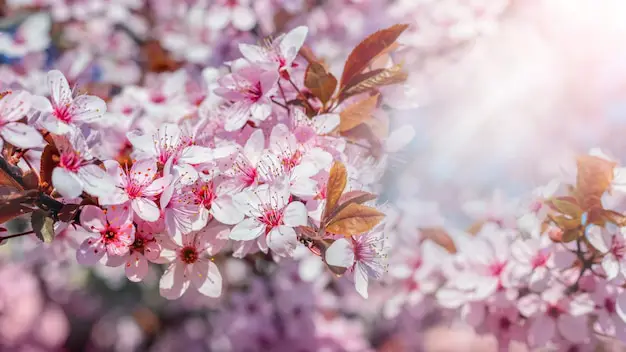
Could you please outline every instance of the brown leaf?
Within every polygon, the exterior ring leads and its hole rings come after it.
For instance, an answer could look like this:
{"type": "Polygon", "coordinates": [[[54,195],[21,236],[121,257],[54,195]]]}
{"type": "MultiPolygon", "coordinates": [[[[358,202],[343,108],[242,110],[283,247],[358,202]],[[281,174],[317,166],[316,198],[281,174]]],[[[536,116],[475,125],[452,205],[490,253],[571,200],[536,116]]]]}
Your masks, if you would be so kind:
{"type": "Polygon", "coordinates": [[[573,218],[580,218],[583,212],[578,203],[575,197],[568,196],[564,197],[558,197],[550,199],[547,203],[548,206],[558,212],[569,216],[573,218]]]}
{"type": "Polygon", "coordinates": [[[581,227],[581,219],[579,218],[568,218],[564,216],[560,216],[556,215],[558,216],[550,216],[550,217],[555,224],[560,228],[564,230],[576,229],[580,227],[581,227]]]}
{"type": "Polygon", "coordinates": [[[8,172],[6,171],[2,168],[0,168],[0,186],[6,186],[20,191],[24,190],[23,186],[8,172]]]}
{"type": "Polygon", "coordinates": [[[330,172],[329,177],[327,184],[326,191],[326,203],[322,218],[322,222],[325,223],[327,219],[325,218],[334,212],[333,211],[343,192],[346,186],[347,182],[347,171],[344,165],[341,162],[337,161],[332,165],[330,172]]]}
{"type": "Polygon", "coordinates": [[[341,86],[343,87],[366,68],[367,68],[372,61],[389,47],[393,45],[402,32],[409,27],[405,24],[399,24],[376,32],[370,35],[355,47],[350,54],[345,64],[341,80],[341,86]]]}
{"type": "Polygon", "coordinates": [[[326,104],[332,97],[337,85],[337,79],[320,64],[315,62],[309,65],[306,71],[304,85],[324,104],[326,104]]]}
{"type": "Polygon", "coordinates": [[[354,191],[350,191],[343,194],[339,200],[339,204],[344,205],[351,203],[356,203],[360,204],[376,199],[377,197],[376,195],[365,191],[356,190],[354,191]]]}
{"type": "Polygon", "coordinates": [[[613,179],[613,173],[616,163],[602,158],[588,155],[584,155],[577,158],[577,171],[576,190],[582,210],[587,210],[597,206],[601,206],[600,199],[603,193],[607,191],[613,179]]]}
{"type": "Polygon", "coordinates": [[[362,124],[358,126],[345,132],[342,132],[341,135],[345,137],[351,141],[358,142],[362,140],[366,140],[369,145],[369,151],[376,159],[383,155],[383,145],[381,139],[376,135],[374,133],[369,125],[365,124],[362,124]]]}
{"type": "Polygon", "coordinates": [[[570,229],[572,230],[567,230],[563,231],[561,239],[560,238],[561,242],[568,243],[573,241],[582,236],[582,231],[579,229],[570,229]]]}
{"type": "Polygon", "coordinates": [[[182,64],[173,59],[170,54],[160,44],[157,40],[151,40],[146,42],[141,49],[142,55],[146,70],[150,72],[154,72],[158,73],[175,71],[182,66],[182,64]]]}
{"type": "Polygon", "coordinates": [[[329,220],[325,230],[331,233],[347,236],[362,234],[374,228],[384,218],[384,214],[374,208],[355,203],[351,203],[329,220]]]}
{"type": "Polygon", "coordinates": [[[457,252],[457,249],[450,235],[442,228],[424,228],[419,230],[424,238],[431,240],[443,248],[450,253],[453,254],[457,252]]]}
{"type": "Polygon", "coordinates": [[[306,45],[304,45],[300,48],[299,53],[300,57],[301,56],[310,64],[316,63],[320,63],[320,62],[315,55],[311,49],[311,48],[306,45]]]}
{"type": "Polygon", "coordinates": [[[340,124],[339,129],[341,133],[352,129],[372,118],[372,114],[377,105],[379,95],[377,94],[357,102],[345,108],[340,114],[340,124]]]}
{"type": "Polygon", "coordinates": [[[15,218],[33,211],[34,209],[35,192],[31,191],[27,191],[25,192],[13,193],[8,195],[0,196],[0,224],[4,223],[15,218]]]}
{"type": "Polygon", "coordinates": [[[401,65],[398,64],[386,69],[378,69],[357,75],[353,79],[347,86],[347,87],[342,94],[342,98],[366,92],[373,89],[384,86],[405,82],[408,76],[406,72],[402,71],[401,65]]]}

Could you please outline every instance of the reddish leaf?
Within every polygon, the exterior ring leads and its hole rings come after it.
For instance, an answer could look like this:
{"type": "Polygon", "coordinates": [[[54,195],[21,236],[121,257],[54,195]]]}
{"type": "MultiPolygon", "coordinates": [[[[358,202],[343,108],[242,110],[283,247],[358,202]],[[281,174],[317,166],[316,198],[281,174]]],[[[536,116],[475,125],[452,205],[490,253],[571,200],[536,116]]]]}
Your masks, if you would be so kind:
{"type": "Polygon", "coordinates": [[[342,98],[362,93],[379,87],[405,82],[408,76],[406,72],[402,71],[401,65],[394,65],[393,67],[385,69],[378,69],[357,75],[342,93],[342,98]]]}
{"type": "Polygon", "coordinates": [[[341,162],[337,161],[332,165],[330,172],[329,177],[327,184],[326,191],[326,203],[322,218],[322,220],[325,224],[327,216],[331,215],[345,188],[347,183],[347,171],[344,165],[341,162]]]}
{"type": "Polygon", "coordinates": [[[42,190],[49,194],[52,190],[52,172],[54,168],[58,165],[59,155],[58,150],[52,145],[48,144],[44,149],[41,157],[40,166],[40,179],[42,190]]]}
{"type": "Polygon", "coordinates": [[[391,26],[391,27],[376,32],[367,37],[352,50],[345,64],[341,80],[341,86],[343,87],[366,68],[367,68],[372,61],[389,47],[393,45],[402,32],[409,27],[405,24],[391,26]]]}
{"type": "Polygon", "coordinates": [[[577,158],[577,172],[576,189],[580,205],[583,210],[587,210],[593,207],[601,206],[600,201],[601,196],[609,187],[613,179],[613,173],[616,163],[602,158],[588,155],[584,155],[577,158]]]}
{"type": "Polygon", "coordinates": [[[325,68],[321,64],[314,62],[309,65],[306,71],[304,85],[324,104],[326,104],[330,99],[335,91],[337,84],[337,80],[331,73],[327,72],[325,68]]]}
{"type": "Polygon", "coordinates": [[[425,228],[420,230],[421,234],[427,239],[431,240],[443,248],[450,253],[456,253],[457,249],[452,239],[448,233],[444,229],[440,228],[425,228]]]}
{"type": "Polygon", "coordinates": [[[371,230],[384,219],[384,214],[373,208],[359,204],[351,203],[329,220],[326,229],[329,233],[340,234],[346,236],[359,235],[371,230]]]}
{"type": "MultiPolygon", "coordinates": [[[[10,173],[6,171],[2,168],[0,168],[0,186],[6,186],[20,191],[24,190],[24,188],[10,173]]],[[[6,166],[9,167],[8,163],[6,166]]]]}
{"type": "Polygon", "coordinates": [[[339,128],[340,132],[348,131],[369,120],[372,116],[372,114],[377,105],[379,95],[374,95],[353,104],[344,109],[340,114],[340,124],[339,128]]]}
{"type": "Polygon", "coordinates": [[[350,191],[343,194],[339,200],[339,204],[344,205],[351,203],[356,203],[361,204],[371,200],[377,199],[376,195],[368,192],[356,190],[357,191],[350,191]]]}
{"type": "Polygon", "coordinates": [[[34,209],[34,195],[33,191],[27,191],[25,192],[15,193],[3,196],[0,196],[0,224],[1,224],[20,216],[32,212],[34,209]]]}
{"type": "Polygon", "coordinates": [[[362,124],[348,131],[340,133],[341,135],[352,141],[358,142],[362,140],[366,140],[369,144],[369,151],[374,157],[378,158],[382,155],[383,151],[383,145],[381,139],[375,135],[370,126],[366,124],[362,124]]]}
{"type": "Polygon", "coordinates": [[[300,49],[299,51],[299,55],[303,57],[309,64],[317,63],[321,63],[320,62],[317,58],[309,46],[303,45],[300,49]]]}

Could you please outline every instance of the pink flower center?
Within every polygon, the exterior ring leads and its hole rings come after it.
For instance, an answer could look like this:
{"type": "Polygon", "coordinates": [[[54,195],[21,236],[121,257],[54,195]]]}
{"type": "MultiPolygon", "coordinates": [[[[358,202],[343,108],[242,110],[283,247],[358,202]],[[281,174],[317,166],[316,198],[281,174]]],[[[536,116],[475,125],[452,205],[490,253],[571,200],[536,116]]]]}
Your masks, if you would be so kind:
{"type": "Polygon", "coordinates": [[[166,100],[166,96],[161,93],[154,93],[156,94],[152,94],[150,98],[153,103],[157,104],[161,104],[165,102],[166,100]]]}
{"type": "Polygon", "coordinates": [[[512,324],[512,322],[506,317],[501,317],[498,323],[500,330],[507,331],[511,328],[512,324]]]}
{"type": "Polygon", "coordinates": [[[266,225],[266,234],[270,232],[274,228],[283,224],[283,214],[282,210],[270,209],[266,209],[262,217],[258,218],[260,222],[266,225]]]}
{"type": "Polygon", "coordinates": [[[534,269],[545,266],[550,256],[550,253],[539,252],[538,254],[534,256],[531,260],[531,264],[533,268],[534,269]]]}
{"type": "Polygon", "coordinates": [[[195,204],[201,205],[205,207],[206,209],[210,209],[213,202],[217,196],[214,191],[213,182],[208,182],[210,183],[205,184],[200,187],[194,187],[193,192],[195,196],[195,204]]]}
{"type": "Polygon", "coordinates": [[[60,155],[59,166],[60,167],[74,173],[77,172],[81,165],[82,159],[76,152],[67,152],[60,155]]]}
{"type": "Polygon", "coordinates": [[[181,261],[187,264],[192,264],[196,262],[198,260],[199,256],[195,248],[191,246],[187,246],[183,248],[182,249],[179,254],[179,257],[181,261]]]}
{"type": "Polygon", "coordinates": [[[490,276],[497,277],[499,277],[502,273],[507,263],[498,261],[493,263],[489,265],[488,269],[490,276]]]}
{"type": "Polygon", "coordinates": [[[106,230],[102,232],[101,233],[102,242],[106,245],[107,245],[118,242],[118,234],[119,230],[115,228],[107,226],[106,230]]]}
{"type": "Polygon", "coordinates": [[[261,82],[259,81],[254,84],[247,87],[244,92],[247,96],[248,100],[252,102],[256,102],[260,100],[262,96],[262,91],[261,82]]]}
{"type": "Polygon", "coordinates": [[[253,167],[246,163],[241,162],[237,162],[234,166],[239,172],[239,178],[242,183],[247,187],[251,186],[256,181],[257,177],[257,170],[253,167]]]}
{"type": "Polygon", "coordinates": [[[226,5],[228,7],[233,8],[238,6],[239,5],[239,1],[237,0],[226,0],[225,6],[226,5]]]}
{"type": "Polygon", "coordinates": [[[615,308],[616,305],[615,301],[610,298],[606,298],[604,303],[604,307],[608,313],[613,314],[611,313],[615,313],[616,309],[615,308]]]}
{"type": "Polygon", "coordinates": [[[619,258],[623,258],[626,254],[626,246],[623,240],[619,239],[618,236],[613,236],[610,251],[615,257],[619,258]]]}
{"type": "Polygon", "coordinates": [[[562,308],[557,305],[549,305],[547,310],[546,313],[549,316],[553,318],[558,318],[564,311],[562,308]]]}
{"type": "Polygon", "coordinates": [[[122,109],[122,114],[126,115],[130,115],[133,111],[133,108],[129,106],[127,106],[122,109]]]}
{"type": "Polygon", "coordinates": [[[288,171],[292,170],[295,166],[299,165],[302,158],[302,154],[300,150],[297,150],[291,155],[283,158],[281,162],[282,162],[283,167],[288,171]]]}
{"type": "Polygon", "coordinates": [[[55,106],[52,113],[54,117],[61,121],[65,123],[70,123],[72,120],[72,115],[70,112],[70,106],[71,105],[68,104],[61,106],[55,106]]]}
{"type": "Polygon", "coordinates": [[[126,188],[126,192],[129,197],[129,198],[133,199],[138,197],[142,195],[143,190],[145,187],[145,185],[130,181],[127,186],[126,188]]]}

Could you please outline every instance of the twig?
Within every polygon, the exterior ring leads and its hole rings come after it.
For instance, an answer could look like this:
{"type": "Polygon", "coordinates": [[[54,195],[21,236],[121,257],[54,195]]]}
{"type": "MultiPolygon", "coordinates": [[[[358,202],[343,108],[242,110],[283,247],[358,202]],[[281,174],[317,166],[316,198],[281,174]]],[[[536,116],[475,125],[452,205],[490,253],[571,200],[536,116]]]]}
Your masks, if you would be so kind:
{"type": "Polygon", "coordinates": [[[8,236],[0,237],[0,241],[2,241],[13,238],[20,237],[25,235],[34,234],[34,231],[30,230],[32,231],[22,232],[24,233],[13,234],[8,236]]]}

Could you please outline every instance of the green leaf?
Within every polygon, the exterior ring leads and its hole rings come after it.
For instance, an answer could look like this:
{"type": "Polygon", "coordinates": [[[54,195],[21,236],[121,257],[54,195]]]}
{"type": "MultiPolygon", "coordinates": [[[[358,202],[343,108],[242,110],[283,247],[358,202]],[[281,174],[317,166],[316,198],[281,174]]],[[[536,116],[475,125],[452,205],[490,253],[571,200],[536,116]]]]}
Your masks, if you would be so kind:
{"type": "Polygon", "coordinates": [[[37,236],[42,242],[50,243],[54,238],[54,219],[47,213],[41,210],[36,210],[38,211],[33,212],[31,219],[31,224],[34,232],[37,236]]]}

